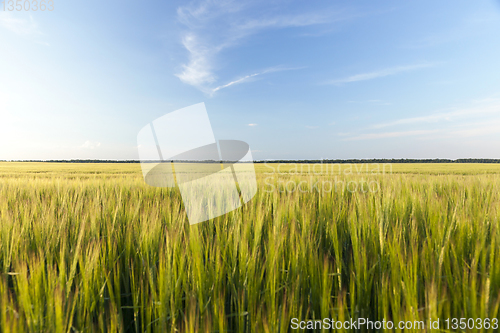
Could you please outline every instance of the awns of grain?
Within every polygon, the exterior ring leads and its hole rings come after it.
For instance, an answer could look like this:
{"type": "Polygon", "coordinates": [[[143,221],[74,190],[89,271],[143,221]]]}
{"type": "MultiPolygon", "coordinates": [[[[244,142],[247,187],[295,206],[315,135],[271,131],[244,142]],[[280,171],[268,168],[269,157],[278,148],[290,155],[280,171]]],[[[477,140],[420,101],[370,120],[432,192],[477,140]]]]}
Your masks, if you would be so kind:
{"type": "MultiPolygon", "coordinates": [[[[105,165],[17,164],[1,163],[0,168],[0,331],[8,332],[290,332],[291,318],[308,319],[329,318],[343,320],[362,317],[377,320],[407,321],[443,318],[497,318],[500,299],[500,197],[498,189],[500,170],[478,171],[471,166],[437,172],[413,165],[400,167],[391,174],[371,176],[380,183],[380,191],[367,193],[342,191],[268,192],[265,184],[266,168],[257,164],[259,191],[253,200],[240,209],[210,221],[189,226],[178,189],[152,188],[143,183],[138,165],[105,165]]],[[[278,176],[298,183],[310,174],[284,174],[278,176]]],[[[348,180],[360,175],[343,175],[348,180]]]]}

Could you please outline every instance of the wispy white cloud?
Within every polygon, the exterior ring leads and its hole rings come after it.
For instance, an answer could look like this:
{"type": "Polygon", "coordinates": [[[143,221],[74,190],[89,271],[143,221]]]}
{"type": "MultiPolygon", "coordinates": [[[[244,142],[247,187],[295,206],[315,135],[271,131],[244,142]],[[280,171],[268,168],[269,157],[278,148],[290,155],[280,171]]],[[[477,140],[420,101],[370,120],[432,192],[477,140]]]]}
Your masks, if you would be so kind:
{"type": "Polygon", "coordinates": [[[214,54],[214,50],[204,46],[199,42],[199,38],[196,34],[188,33],[183,38],[182,43],[183,45],[189,53],[189,62],[182,65],[183,71],[175,75],[181,80],[181,81],[188,84],[199,88],[203,88],[212,83],[215,82],[215,76],[212,71],[211,59],[214,54]]]}
{"type": "Polygon", "coordinates": [[[371,99],[373,100],[361,101],[347,101],[347,103],[354,104],[366,104],[383,105],[392,105],[392,103],[383,100],[375,99],[371,99]]]}
{"type": "Polygon", "coordinates": [[[238,26],[238,29],[245,34],[251,34],[259,30],[270,28],[299,27],[330,23],[332,19],[331,15],[326,13],[302,13],[304,14],[292,15],[283,15],[267,18],[252,19],[238,26]]]}
{"type": "Polygon", "coordinates": [[[367,140],[387,138],[391,138],[409,136],[414,136],[425,135],[438,132],[436,130],[413,130],[409,131],[397,131],[393,132],[375,133],[368,133],[350,137],[343,139],[343,141],[367,140]]]}
{"type": "Polygon", "coordinates": [[[500,136],[500,99],[496,98],[485,98],[487,99],[478,100],[471,102],[472,106],[465,107],[446,112],[441,112],[433,114],[416,117],[398,119],[390,122],[375,124],[367,127],[363,130],[369,133],[343,133],[344,138],[343,141],[366,140],[410,136],[424,136],[438,138],[453,138],[457,139],[495,134],[500,136]],[[397,131],[376,132],[377,129],[382,129],[388,127],[398,127],[397,131]],[[432,129],[428,128],[432,125],[432,129]]]}
{"type": "Polygon", "coordinates": [[[391,126],[408,125],[423,123],[435,123],[441,121],[451,121],[473,116],[478,117],[476,116],[495,113],[500,114],[500,102],[495,99],[489,99],[487,100],[479,101],[475,104],[480,104],[473,107],[459,109],[448,112],[444,112],[438,113],[417,117],[404,118],[395,120],[390,122],[376,124],[371,126],[371,128],[382,128],[391,126]],[[483,104],[487,103],[487,105],[483,104]]]}
{"type": "Polygon", "coordinates": [[[265,73],[266,72],[262,72],[260,73],[256,73],[249,75],[245,76],[242,78],[235,80],[223,85],[217,87],[213,89],[212,88],[212,93],[218,92],[217,91],[228,87],[239,83],[242,83],[253,77],[260,75],[265,73]]]}
{"type": "Polygon", "coordinates": [[[37,24],[31,15],[27,18],[23,18],[15,17],[12,13],[8,12],[0,12],[0,26],[18,35],[28,36],[29,35],[37,35],[41,34],[41,33],[37,24]]]}
{"type": "Polygon", "coordinates": [[[500,123],[498,120],[497,122],[491,123],[474,124],[469,126],[467,129],[456,130],[449,133],[456,136],[465,137],[471,137],[482,136],[486,135],[495,134],[500,135],[500,123]]]}
{"type": "Polygon", "coordinates": [[[412,136],[427,136],[427,138],[435,138],[439,137],[444,138],[452,138],[456,139],[494,135],[500,135],[500,120],[498,121],[482,123],[467,124],[467,128],[461,124],[451,128],[443,127],[431,130],[416,130],[400,131],[377,133],[366,133],[344,138],[343,141],[349,141],[368,140],[399,137],[412,136]]]}
{"type": "Polygon", "coordinates": [[[266,70],[256,73],[244,76],[244,77],[235,80],[223,85],[219,86],[215,88],[211,89],[211,94],[212,94],[222,89],[229,87],[233,85],[238,84],[249,81],[251,79],[257,76],[258,76],[269,73],[283,71],[295,70],[304,68],[305,67],[291,68],[282,68],[277,67],[273,68],[267,69],[266,70]]]}
{"type": "Polygon", "coordinates": [[[330,23],[345,17],[345,13],[327,11],[319,12],[304,12],[291,15],[281,14],[279,8],[275,8],[263,1],[247,1],[225,0],[221,1],[206,0],[189,5],[180,7],[177,11],[177,19],[186,27],[181,37],[183,47],[188,51],[188,61],[181,65],[181,71],[175,75],[183,82],[198,88],[205,93],[210,94],[238,83],[246,82],[253,77],[272,72],[266,71],[251,74],[222,85],[217,85],[218,78],[215,73],[218,66],[217,59],[221,51],[239,45],[245,38],[269,29],[275,29],[293,27],[303,27],[330,23]],[[264,6],[267,10],[262,15],[262,11],[251,11],[258,5],[264,6]]]}
{"type": "Polygon", "coordinates": [[[481,10],[470,14],[471,16],[459,22],[453,27],[448,28],[447,30],[437,31],[431,34],[412,41],[408,40],[402,47],[412,49],[418,49],[432,47],[439,45],[456,42],[476,36],[480,35],[497,28],[498,21],[500,18],[500,13],[497,11],[488,11],[481,10]]]}
{"type": "Polygon", "coordinates": [[[253,127],[257,126],[259,124],[254,123],[250,123],[249,125],[248,123],[248,126],[253,127]]]}
{"type": "Polygon", "coordinates": [[[101,146],[101,143],[99,142],[93,142],[89,140],[86,140],[84,144],[80,146],[80,148],[87,149],[94,149],[101,146]]]}
{"type": "Polygon", "coordinates": [[[327,82],[327,84],[334,84],[338,85],[348,83],[370,80],[378,78],[390,76],[402,73],[435,66],[437,64],[429,63],[421,63],[417,64],[403,66],[398,66],[384,69],[376,71],[358,74],[354,75],[344,78],[332,80],[327,82]]]}
{"type": "Polygon", "coordinates": [[[456,84],[458,82],[455,80],[440,80],[436,81],[430,82],[427,84],[430,85],[444,86],[456,84]]]}

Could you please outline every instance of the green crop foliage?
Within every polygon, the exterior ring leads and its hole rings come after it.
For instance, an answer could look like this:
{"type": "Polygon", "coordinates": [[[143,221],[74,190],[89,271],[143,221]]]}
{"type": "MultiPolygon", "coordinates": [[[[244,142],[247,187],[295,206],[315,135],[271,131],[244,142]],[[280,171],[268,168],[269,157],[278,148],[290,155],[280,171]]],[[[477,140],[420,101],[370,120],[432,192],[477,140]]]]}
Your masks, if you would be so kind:
{"type": "Polygon", "coordinates": [[[400,164],[374,171],[375,165],[350,165],[312,170],[312,166],[256,164],[259,189],[255,197],[242,208],[206,222],[189,226],[179,190],[175,188],[153,188],[144,183],[139,164],[73,164],[0,162],[0,332],[289,332],[292,318],[346,320],[363,317],[372,320],[408,321],[453,318],[498,318],[500,301],[500,164],[400,164]],[[357,191],[348,190],[349,182],[357,185],[357,191]],[[376,191],[364,187],[365,182],[376,187],[376,191]]]}

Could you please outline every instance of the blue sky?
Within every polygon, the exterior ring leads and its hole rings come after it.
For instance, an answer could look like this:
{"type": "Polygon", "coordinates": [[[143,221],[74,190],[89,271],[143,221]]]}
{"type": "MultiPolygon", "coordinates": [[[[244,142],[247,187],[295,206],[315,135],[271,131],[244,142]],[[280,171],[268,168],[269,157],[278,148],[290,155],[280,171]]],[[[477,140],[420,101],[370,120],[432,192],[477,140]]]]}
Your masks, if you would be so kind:
{"type": "Polygon", "coordinates": [[[150,2],[100,1],[71,2],[54,0],[54,11],[0,11],[0,159],[138,159],[136,135],[144,125],[165,114],[196,103],[205,102],[216,138],[244,140],[249,143],[255,159],[384,158],[500,158],[500,1],[238,1],[150,2]]]}

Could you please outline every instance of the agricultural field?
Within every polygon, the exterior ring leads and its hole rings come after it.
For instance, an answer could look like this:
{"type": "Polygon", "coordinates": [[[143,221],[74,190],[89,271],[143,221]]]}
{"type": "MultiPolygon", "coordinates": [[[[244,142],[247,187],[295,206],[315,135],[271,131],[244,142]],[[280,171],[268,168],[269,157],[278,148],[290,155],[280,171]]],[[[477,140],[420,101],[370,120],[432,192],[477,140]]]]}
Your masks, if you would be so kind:
{"type": "MultiPolygon", "coordinates": [[[[499,318],[500,294],[500,164],[456,164],[332,165],[255,164],[259,189],[254,198],[240,209],[206,222],[189,226],[178,188],[152,188],[144,182],[139,164],[112,164],[24,163],[0,162],[0,332],[292,332],[292,318],[300,320],[329,318],[344,321],[357,318],[415,322],[441,319],[441,331],[457,331],[442,328],[446,318],[499,318]]],[[[498,330],[491,326],[473,331],[493,332],[498,330]]],[[[377,331],[363,327],[360,332],[377,331]]],[[[421,331],[432,331],[426,326],[421,331]]]]}

